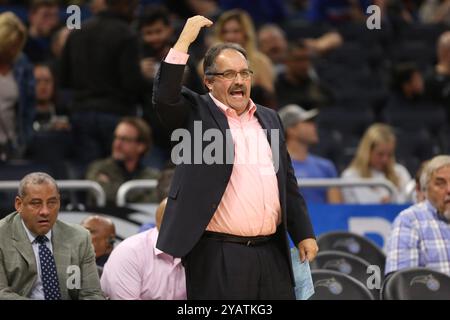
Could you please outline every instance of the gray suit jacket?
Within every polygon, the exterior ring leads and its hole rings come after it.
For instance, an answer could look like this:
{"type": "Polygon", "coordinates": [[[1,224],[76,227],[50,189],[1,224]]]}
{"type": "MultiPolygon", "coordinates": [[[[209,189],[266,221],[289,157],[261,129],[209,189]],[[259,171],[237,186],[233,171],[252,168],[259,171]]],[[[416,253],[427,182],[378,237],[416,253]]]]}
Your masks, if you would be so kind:
{"type": "MultiPolygon", "coordinates": [[[[52,228],[52,245],[62,297],[65,300],[71,299],[75,300],[82,299],[104,299],[100,286],[95,260],[95,256],[89,232],[80,226],[67,224],[58,220],[52,228]],[[68,289],[68,282],[70,287],[76,283],[74,269],[68,266],[78,266],[80,271],[80,284],[79,289],[68,289]]],[[[28,299],[37,277],[36,259],[30,241],[22,224],[19,213],[15,212],[0,220],[0,300],[28,299]]]]}

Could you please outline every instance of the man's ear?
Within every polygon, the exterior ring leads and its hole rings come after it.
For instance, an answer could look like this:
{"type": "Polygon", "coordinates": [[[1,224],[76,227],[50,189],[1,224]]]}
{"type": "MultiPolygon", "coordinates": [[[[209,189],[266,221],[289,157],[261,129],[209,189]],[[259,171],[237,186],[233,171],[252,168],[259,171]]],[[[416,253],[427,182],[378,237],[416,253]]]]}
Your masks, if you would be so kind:
{"type": "Polygon", "coordinates": [[[142,155],[144,155],[144,152],[146,148],[144,143],[139,143],[138,147],[139,149],[139,153],[142,155]]]}
{"type": "Polygon", "coordinates": [[[209,79],[211,78],[204,77],[204,83],[205,87],[209,90],[207,91],[212,91],[212,88],[213,80],[209,79]]]}
{"type": "Polygon", "coordinates": [[[20,212],[22,208],[22,203],[23,203],[22,199],[18,196],[16,196],[15,201],[15,208],[17,212],[20,212]]]}

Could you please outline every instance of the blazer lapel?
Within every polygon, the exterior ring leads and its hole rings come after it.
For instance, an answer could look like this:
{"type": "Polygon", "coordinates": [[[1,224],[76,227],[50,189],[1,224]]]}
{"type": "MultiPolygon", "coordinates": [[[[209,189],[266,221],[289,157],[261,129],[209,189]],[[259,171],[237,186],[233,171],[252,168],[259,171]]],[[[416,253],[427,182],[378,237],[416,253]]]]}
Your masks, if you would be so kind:
{"type": "Polygon", "coordinates": [[[272,144],[271,137],[271,129],[276,129],[276,128],[270,118],[267,117],[260,106],[256,105],[256,108],[255,115],[260,123],[262,128],[266,130],[266,135],[270,145],[272,144]]]}
{"type": "Polygon", "coordinates": [[[60,228],[57,220],[52,230],[52,241],[53,253],[57,270],[58,278],[61,292],[62,300],[69,300],[70,298],[68,294],[67,283],[66,283],[68,276],[67,269],[71,262],[71,249],[68,243],[67,239],[65,239],[60,228]]]}
{"type": "Polygon", "coordinates": [[[225,137],[226,132],[227,128],[229,130],[230,128],[226,116],[219,108],[214,102],[209,95],[210,94],[206,94],[201,97],[205,100],[205,101],[214,119],[218,125],[219,129],[221,130],[224,137],[225,137]]]}
{"type": "MultiPolygon", "coordinates": [[[[262,128],[266,130],[267,138],[272,150],[272,157],[274,157],[273,152],[281,152],[282,135],[285,133],[281,131],[280,126],[275,122],[275,118],[268,116],[271,115],[260,106],[256,105],[256,109],[255,114],[258,119],[260,123],[262,128]],[[272,147],[272,137],[271,130],[278,130],[278,135],[273,136],[278,138],[278,149],[274,150],[272,147]]],[[[284,164],[282,160],[283,158],[281,154],[278,154],[278,167],[276,171],[279,193],[281,207],[284,217],[285,209],[285,184],[284,177],[282,174],[284,171],[284,164]]],[[[283,219],[284,221],[287,219],[283,219]]]]}
{"type": "Polygon", "coordinates": [[[213,118],[217,124],[219,129],[221,130],[222,136],[225,140],[224,141],[224,163],[228,163],[234,160],[234,144],[229,125],[228,120],[226,116],[219,108],[214,102],[211,98],[209,94],[206,94],[202,96],[213,118]]]}

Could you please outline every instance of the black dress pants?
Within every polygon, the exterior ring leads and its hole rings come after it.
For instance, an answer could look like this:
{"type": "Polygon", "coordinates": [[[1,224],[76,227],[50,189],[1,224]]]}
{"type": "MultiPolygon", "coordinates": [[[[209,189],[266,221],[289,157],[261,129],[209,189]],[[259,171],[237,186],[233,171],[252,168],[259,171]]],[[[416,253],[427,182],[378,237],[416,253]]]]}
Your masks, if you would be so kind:
{"type": "Polygon", "coordinates": [[[186,272],[187,298],[192,300],[207,300],[211,299],[218,300],[228,299],[235,300],[291,300],[296,298],[290,275],[288,261],[272,239],[263,243],[249,244],[226,241],[220,239],[203,236],[193,249],[183,260],[186,272]]]}

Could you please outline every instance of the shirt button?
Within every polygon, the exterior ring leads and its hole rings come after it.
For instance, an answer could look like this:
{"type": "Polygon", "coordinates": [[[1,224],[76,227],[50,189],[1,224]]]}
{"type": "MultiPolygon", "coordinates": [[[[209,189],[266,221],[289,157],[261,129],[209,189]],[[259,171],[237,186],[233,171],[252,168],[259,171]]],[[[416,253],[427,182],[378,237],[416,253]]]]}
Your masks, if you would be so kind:
{"type": "Polygon", "coordinates": [[[212,204],[212,208],[215,209],[217,208],[217,205],[216,204],[212,204]]]}

